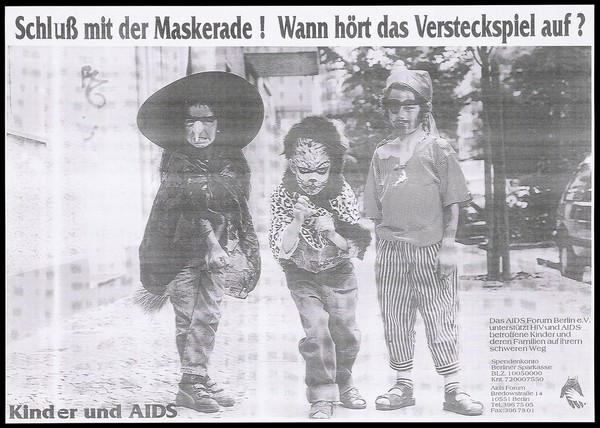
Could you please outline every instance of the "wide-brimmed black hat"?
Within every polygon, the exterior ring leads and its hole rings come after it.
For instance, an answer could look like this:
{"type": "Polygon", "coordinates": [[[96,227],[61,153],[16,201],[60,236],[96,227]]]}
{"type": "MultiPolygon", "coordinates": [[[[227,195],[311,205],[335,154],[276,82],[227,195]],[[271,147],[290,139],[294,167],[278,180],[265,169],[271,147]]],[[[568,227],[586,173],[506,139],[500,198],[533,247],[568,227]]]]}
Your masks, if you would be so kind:
{"type": "Polygon", "coordinates": [[[137,125],[142,134],[154,143],[164,148],[175,148],[186,145],[184,122],[187,107],[192,104],[206,104],[211,108],[218,121],[219,132],[214,144],[244,147],[252,141],[262,126],[264,111],[263,101],[257,89],[245,79],[232,73],[219,71],[208,71],[189,75],[162,88],[148,98],[140,108],[137,118],[137,125]]]}

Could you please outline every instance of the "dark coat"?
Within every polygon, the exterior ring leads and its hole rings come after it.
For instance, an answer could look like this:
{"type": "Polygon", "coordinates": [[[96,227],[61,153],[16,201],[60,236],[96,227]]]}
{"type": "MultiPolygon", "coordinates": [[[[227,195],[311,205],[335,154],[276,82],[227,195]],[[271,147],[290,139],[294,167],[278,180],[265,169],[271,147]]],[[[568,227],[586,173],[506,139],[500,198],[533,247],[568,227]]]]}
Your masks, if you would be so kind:
{"type": "Polygon", "coordinates": [[[156,196],[139,250],[141,281],[145,289],[151,293],[160,295],[164,293],[167,286],[181,270],[185,266],[191,263],[202,269],[207,269],[205,258],[207,249],[205,240],[211,230],[215,231],[221,245],[226,250],[235,248],[247,261],[246,275],[240,276],[240,286],[252,291],[260,275],[260,256],[258,242],[248,207],[248,199],[250,188],[250,172],[246,161],[239,149],[230,151],[220,148],[206,157],[206,152],[190,147],[173,152],[168,162],[167,171],[156,196]]]}

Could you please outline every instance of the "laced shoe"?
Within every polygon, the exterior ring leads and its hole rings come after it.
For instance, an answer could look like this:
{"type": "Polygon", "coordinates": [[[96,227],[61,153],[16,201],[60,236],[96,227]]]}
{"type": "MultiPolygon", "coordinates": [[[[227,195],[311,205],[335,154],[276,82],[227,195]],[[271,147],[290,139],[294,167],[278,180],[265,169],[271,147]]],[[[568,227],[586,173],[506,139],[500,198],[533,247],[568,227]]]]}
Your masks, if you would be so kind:
{"type": "Polygon", "coordinates": [[[204,385],[206,386],[206,390],[211,398],[217,402],[221,406],[226,407],[230,407],[234,405],[235,401],[233,397],[225,392],[224,389],[219,386],[216,381],[212,380],[208,375],[203,378],[205,378],[204,385]]]}
{"type": "Polygon", "coordinates": [[[190,408],[199,412],[207,413],[211,413],[219,411],[220,407],[217,401],[210,397],[205,385],[202,383],[182,383],[179,384],[179,390],[176,399],[176,405],[179,406],[190,408]]]}

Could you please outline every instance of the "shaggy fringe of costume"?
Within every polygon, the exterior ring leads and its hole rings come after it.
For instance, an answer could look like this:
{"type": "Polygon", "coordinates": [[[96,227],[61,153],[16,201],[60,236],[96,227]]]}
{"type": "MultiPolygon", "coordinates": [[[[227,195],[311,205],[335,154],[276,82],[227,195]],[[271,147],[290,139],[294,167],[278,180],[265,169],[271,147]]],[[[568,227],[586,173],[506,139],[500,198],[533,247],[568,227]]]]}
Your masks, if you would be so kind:
{"type": "Polygon", "coordinates": [[[357,256],[360,260],[362,260],[366,251],[372,240],[371,232],[367,229],[359,224],[351,224],[338,220],[336,223],[336,230],[343,238],[353,241],[355,245],[359,248],[359,252],[357,256]]]}
{"type": "Polygon", "coordinates": [[[148,314],[153,315],[157,313],[164,308],[169,300],[168,296],[166,293],[159,295],[151,293],[144,288],[140,288],[135,291],[133,298],[133,302],[140,307],[144,312],[148,314]]]}

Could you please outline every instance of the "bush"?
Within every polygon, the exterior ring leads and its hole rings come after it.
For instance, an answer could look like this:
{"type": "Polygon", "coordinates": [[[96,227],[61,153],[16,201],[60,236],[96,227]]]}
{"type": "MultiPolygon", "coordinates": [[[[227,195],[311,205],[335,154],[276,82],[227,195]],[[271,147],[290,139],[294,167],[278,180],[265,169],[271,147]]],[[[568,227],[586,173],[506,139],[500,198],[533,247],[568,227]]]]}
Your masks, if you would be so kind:
{"type": "Polygon", "coordinates": [[[538,186],[519,185],[511,189],[507,196],[508,213],[510,232],[510,239],[511,243],[532,243],[548,241],[553,239],[552,234],[554,230],[556,205],[553,202],[552,191],[549,189],[542,189],[538,186]]]}

